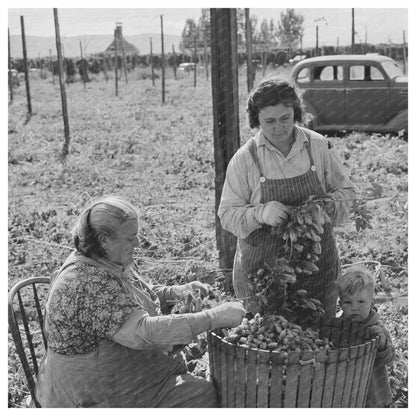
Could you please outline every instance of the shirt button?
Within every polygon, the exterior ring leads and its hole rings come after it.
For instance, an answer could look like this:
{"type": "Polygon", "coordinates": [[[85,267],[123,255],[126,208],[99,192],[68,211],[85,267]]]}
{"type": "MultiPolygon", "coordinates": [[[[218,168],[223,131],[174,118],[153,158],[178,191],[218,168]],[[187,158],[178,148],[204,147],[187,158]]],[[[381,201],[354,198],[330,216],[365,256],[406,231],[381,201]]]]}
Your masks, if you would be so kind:
{"type": "Polygon", "coordinates": [[[267,180],[266,179],[265,177],[260,177],[260,182],[263,183],[267,180]]]}
{"type": "Polygon", "coordinates": [[[315,172],[316,170],[316,166],[314,165],[311,166],[311,171],[315,172]]]}

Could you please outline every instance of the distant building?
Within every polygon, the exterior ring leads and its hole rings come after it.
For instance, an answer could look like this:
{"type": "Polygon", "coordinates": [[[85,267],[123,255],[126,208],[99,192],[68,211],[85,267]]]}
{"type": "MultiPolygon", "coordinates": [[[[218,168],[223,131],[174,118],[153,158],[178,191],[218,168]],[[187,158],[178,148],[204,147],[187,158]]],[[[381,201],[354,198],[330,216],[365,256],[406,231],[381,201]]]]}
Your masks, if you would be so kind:
{"type": "Polygon", "coordinates": [[[106,48],[105,53],[108,54],[115,54],[115,42],[117,42],[116,47],[117,45],[117,53],[120,54],[122,53],[127,54],[139,54],[139,50],[132,44],[126,41],[122,34],[122,25],[120,22],[116,22],[115,37],[109,46],[106,48]]]}

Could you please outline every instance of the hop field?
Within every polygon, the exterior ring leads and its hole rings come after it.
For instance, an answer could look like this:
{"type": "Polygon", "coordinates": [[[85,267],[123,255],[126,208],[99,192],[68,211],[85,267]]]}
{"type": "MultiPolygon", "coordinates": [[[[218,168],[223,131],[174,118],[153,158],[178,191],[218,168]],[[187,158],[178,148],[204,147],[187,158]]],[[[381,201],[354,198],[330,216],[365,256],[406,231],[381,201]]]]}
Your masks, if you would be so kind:
{"type": "MultiPolygon", "coordinates": [[[[71,228],[84,205],[92,198],[111,193],[125,197],[138,207],[140,212],[140,246],[134,254],[145,278],[169,284],[197,279],[208,282],[228,294],[232,294],[229,270],[219,270],[215,234],[215,212],[212,103],[210,82],[201,74],[194,88],[192,76],[176,80],[170,77],[166,81],[166,103],[161,105],[160,79],[154,87],[151,80],[138,72],[129,74],[128,84],[120,80],[118,97],[114,92],[114,80],[94,79],[84,87],[81,81],[66,86],[71,140],[68,156],[64,164],[59,159],[64,139],[59,86],[50,79],[31,79],[32,117],[27,116],[26,95],[23,85],[14,91],[14,102],[9,104],[8,137],[8,233],[9,266],[8,288],[21,279],[31,276],[48,275],[62,263],[71,250],[71,228]]],[[[330,138],[343,160],[371,217],[371,228],[357,231],[354,219],[336,229],[336,237],[343,264],[372,260],[383,267],[376,287],[379,310],[392,336],[397,356],[389,372],[396,407],[407,407],[407,263],[408,249],[407,226],[408,204],[407,143],[398,137],[354,133],[330,138]]],[[[9,333],[9,407],[21,407],[27,391],[14,346],[9,333]]],[[[252,135],[245,114],[246,85],[243,72],[240,79],[240,131],[242,144],[252,135]]],[[[203,374],[206,362],[202,360],[195,368],[203,374]]]]}

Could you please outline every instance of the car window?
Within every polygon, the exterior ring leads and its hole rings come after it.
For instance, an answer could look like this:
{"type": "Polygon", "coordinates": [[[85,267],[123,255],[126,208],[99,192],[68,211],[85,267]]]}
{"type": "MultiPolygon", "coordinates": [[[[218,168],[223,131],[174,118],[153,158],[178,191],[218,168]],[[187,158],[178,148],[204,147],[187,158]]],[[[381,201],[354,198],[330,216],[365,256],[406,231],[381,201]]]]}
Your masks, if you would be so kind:
{"type": "Polygon", "coordinates": [[[314,72],[314,81],[330,81],[343,80],[343,68],[342,66],[334,65],[329,65],[325,66],[319,66],[315,67],[314,72]]]}
{"type": "Polygon", "coordinates": [[[298,83],[305,83],[309,82],[310,78],[310,71],[308,67],[305,67],[300,70],[297,76],[297,79],[296,79],[298,83]]]}
{"type": "Polygon", "coordinates": [[[395,62],[387,61],[385,62],[383,62],[382,65],[384,69],[387,73],[390,78],[394,78],[398,76],[403,76],[403,72],[395,62]]]}
{"type": "Polygon", "coordinates": [[[350,80],[357,81],[371,81],[384,80],[384,77],[381,71],[376,67],[372,65],[351,65],[349,71],[349,76],[350,80]]]}

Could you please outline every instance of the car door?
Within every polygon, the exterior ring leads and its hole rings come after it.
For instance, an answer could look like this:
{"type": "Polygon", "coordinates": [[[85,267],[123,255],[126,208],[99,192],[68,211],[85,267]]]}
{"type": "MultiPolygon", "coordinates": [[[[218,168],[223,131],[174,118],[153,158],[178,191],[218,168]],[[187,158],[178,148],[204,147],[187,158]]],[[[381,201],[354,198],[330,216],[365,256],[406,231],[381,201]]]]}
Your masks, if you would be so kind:
{"type": "Polygon", "coordinates": [[[316,65],[312,68],[311,81],[308,96],[311,103],[314,107],[317,113],[318,123],[319,126],[325,126],[328,128],[336,128],[345,124],[344,82],[344,71],[342,65],[330,63],[321,63],[316,65]]]}
{"type": "Polygon", "coordinates": [[[353,127],[366,126],[366,128],[373,128],[374,130],[383,125],[389,120],[391,112],[390,107],[390,100],[389,81],[387,76],[381,66],[378,62],[358,62],[348,64],[345,88],[345,100],[346,122],[349,127],[353,127]]]}

